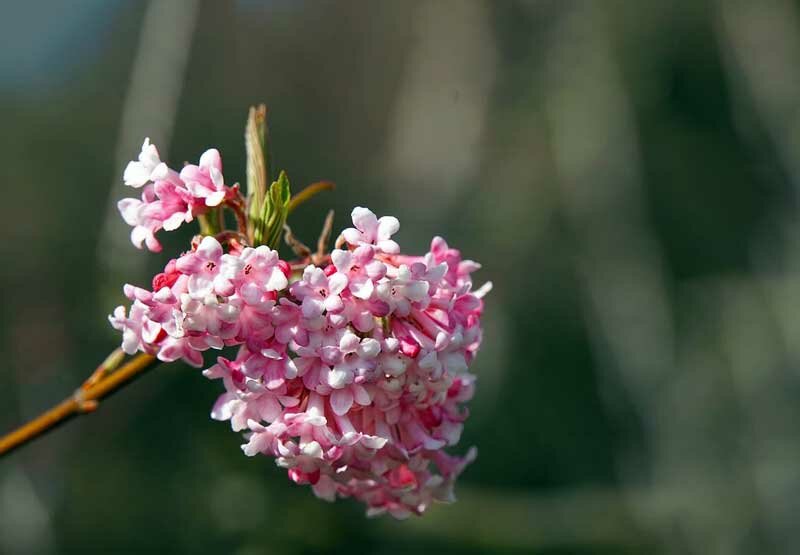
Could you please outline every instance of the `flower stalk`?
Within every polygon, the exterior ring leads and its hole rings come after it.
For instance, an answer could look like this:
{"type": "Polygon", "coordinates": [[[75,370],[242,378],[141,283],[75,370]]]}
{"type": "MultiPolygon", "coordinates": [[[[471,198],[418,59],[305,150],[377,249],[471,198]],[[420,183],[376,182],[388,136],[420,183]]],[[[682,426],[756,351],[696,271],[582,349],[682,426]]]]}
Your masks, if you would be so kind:
{"type": "Polygon", "coordinates": [[[210,413],[213,419],[229,422],[232,431],[244,433],[243,453],[272,457],[294,483],[309,485],[317,497],[331,501],[339,497],[353,497],[367,504],[367,515],[388,513],[397,518],[423,513],[432,501],[452,502],[454,480],[477,455],[474,448],[459,456],[445,451],[458,444],[476,379],[467,371],[481,344],[483,299],[491,284],[473,290],[472,273],[481,267],[435,236],[426,254],[406,254],[392,237],[401,227],[395,216],[378,216],[366,207],[355,207],[350,215],[353,225],[337,234],[332,251],[333,211],[329,211],[314,251],[294,236],[286,220],[294,209],[334,184],[320,180],[293,196],[287,174],[282,170],[273,182],[270,172],[265,107],[251,108],[245,135],[248,157],[246,198],[237,184],[226,185],[220,152],[212,148],[202,154],[198,164],[186,164],[179,173],[162,162],[155,146],[145,140],[138,158],[127,165],[123,178],[128,186],[141,190],[141,198],[124,198],[118,205],[136,247],[161,251],[158,235],[194,221],[201,227],[186,251],[169,260],[145,287],[127,284],[122,289],[131,304],[118,306],[108,320],[121,334],[121,349],[112,353],[71,397],[0,440],[1,456],[73,417],[96,410],[100,400],[134,378],[156,362],[185,361],[225,387],[210,413]],[[234,358],[220,357],[208,368],[205,352],[237,346],[234,358]],[[277,250],[282,238],[300,258],[284,261],[277,250]],[[228,208],[236,217],[235,229],[227,229],[223,212],[228,208]],[[122,365],[124,353],[134,357],[122,365]]]}

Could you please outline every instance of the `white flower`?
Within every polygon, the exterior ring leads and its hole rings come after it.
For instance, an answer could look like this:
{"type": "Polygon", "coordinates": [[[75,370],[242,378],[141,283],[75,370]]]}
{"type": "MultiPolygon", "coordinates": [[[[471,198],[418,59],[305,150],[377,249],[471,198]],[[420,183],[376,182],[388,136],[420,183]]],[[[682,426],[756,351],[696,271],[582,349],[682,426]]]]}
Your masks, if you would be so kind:
{"type": "Polygon", "coordinates": [[[345,229],[341,234],[348,243],[356,247],[363,244],[374,245],[379,251],[389,254],[396,254],[400,252],[399,245],[390,238],[399,230],[400,224],[396,217],[385,216],[378,219],[371,210],[361,207],[356,207],[352,212],[351,217],[355,227],[345,229]]]}
{"type": "Polygon", "coordinates": [[[145,138],[142,148],[137,161],[133,161],[129,162],[124,171],[124,181],[126,185],[137,188],[144,186],[147,182],[166,179],[169,174],[169,170],[166,164],[161,161],[156,147],[150,143],[149,138],[145,138]]]}

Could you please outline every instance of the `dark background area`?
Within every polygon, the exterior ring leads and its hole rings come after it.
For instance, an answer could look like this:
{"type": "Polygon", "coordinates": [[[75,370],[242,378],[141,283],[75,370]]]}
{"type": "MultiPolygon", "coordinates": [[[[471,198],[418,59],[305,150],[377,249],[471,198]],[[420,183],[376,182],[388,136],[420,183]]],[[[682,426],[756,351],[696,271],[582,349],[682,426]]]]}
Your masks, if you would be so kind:
{"type": "Polygon", "coordinates": [[[287,170],[295,189],[324,178],[337,182],[338,190],[316,198],[292,216],[292,227],[303,240],[314,241],[328,207],[337,209],[336,230],[347,225],[350,208],[360,205],[400,218],[403,250],[422,253],[436,233],[484,265],[476,278],[495,282],[485,310],[485,345],[473,368],[480,381],[460,448],[478,445],[479,456],[457,485],[459,501],[407,522],[366,518],[357,502],[324,503],[290,482],[270,459],[244,457],[239,436],[207,416],[221,388],[185,365],[163,365],[103,404],[97,413],[69,424],[0,462],[0,553],[338,553],[547,554],[796,553],[800,547],[800,375],[800,234],[797,197],[800,184],[800,4],[784,0],[643,2],[519,1],[111,1],[33,2],[5,4],[0,22],[0,214],[2,225],[0,288],[0,430],[9,429],[68,395],[120,340],[105,318],[123,300],[122,283],[144,284],[190,238],[190,226],[164,239],[164,254],[134,250],[114,204],[127,195],[121,172],[148,135],[173,167],[213,146],[222,152],[227,182],[245,181],[243,126],[250,104],[267,103],[276,165],[287,170]]]}

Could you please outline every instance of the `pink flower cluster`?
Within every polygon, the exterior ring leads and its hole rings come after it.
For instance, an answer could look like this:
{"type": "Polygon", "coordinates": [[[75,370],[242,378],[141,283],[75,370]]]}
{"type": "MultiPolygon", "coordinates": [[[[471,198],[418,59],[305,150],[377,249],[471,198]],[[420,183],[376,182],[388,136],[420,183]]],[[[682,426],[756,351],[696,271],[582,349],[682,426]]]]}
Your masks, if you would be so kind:
{"type": "Polygon", "coordinates": [[[187,165],[178,173],[161,161],[156,147],[145,138],[138,161],[130,161],[124,172],[125,185],[142,189],[141,199],[126,198],[119,201],[118,207],[124,220],[133,227],[131,239],[136,248],[141,248],[144,242],[150,251],[161,252],[161,245],[154,235],[160,230],[173,231],[183,223],[192,221],[195,216],[205,213],[236,194],[236,187],[225,187],[220,154],[216,149],[209,149],[201,157],[198,165],[187,165]]]}
{"type": "MultiPolygon", "coordinates": [[[[457,445],[468,412],[464,405],[473,395],[475,377],[466,372],[481,342],[482,297],[490,285],[473,292],[471,275],[480,265],[465,259],[438,236],[425,256],[405,256],[391,236],[400,228],[395,217],[378,218],[365,207],[352,212],[354,227],[343,231],[339,243],[346,248],[333,250],[325,263],[294,270],[268,247],[229,247],[227,254],[215,238],[205,236],[193,250],[172,261],[153,279],[152,290],[125,285],[125,295],[133,302],[128,312],[120,305],[109,320],[123,335],[123,348],[128,354],[143,350],[166,362],[181,359],[195,366],[203,365],[202,351],[237,345],[238,351],[232,359],[221,357],[203,375],[223,382],[225,390],[212,409],[212,418],[229,421],[234,431],[245,431],[244,453],[271,455],[297,484],[309,484],[319,498],[354,497],[366,503],[369,515],[387,512],[399,518],[422,513],[432,501],[451,501],[453,482],[475,455],[474,447],[461,457],[447,454],[444,449],[457,445]]],[[[161,183],[164,170],[148,162],[148,178],[161,183]]]]}

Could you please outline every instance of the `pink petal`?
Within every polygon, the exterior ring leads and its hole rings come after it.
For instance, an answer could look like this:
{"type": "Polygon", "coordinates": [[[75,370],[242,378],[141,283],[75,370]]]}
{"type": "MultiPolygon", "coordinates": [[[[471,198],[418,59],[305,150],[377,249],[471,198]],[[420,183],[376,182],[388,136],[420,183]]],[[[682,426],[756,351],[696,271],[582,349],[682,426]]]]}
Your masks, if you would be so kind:
{"type": "Polygon", "coordinates": [[[218,149],[209,149],[202,154],[199,161],[199,167],[204,168],[213,168],[221,172],[222,166],[221,157],[218,149]]]}
{"type": "Polygon", "coordinates": [[[389,254],[396,254],[400,252],[399,244],[392,240],[382,240],[377,243],[377,247],[382,251],[389,254]]]}
{"type": "Polygon", "coordinates": [[[322,301],[314,298],[310,296],[308,296],[303,299],[302,306],[302,312],[304,317],[309,318],[313,318],[318,316],[322,314],[325,307],[322,301]]]}
{"type": "Polygon", "coordinates": [[[270,273],[270,275],[265,284],[266,289],[269,291],[278,291],[282,290],[287,287],[288,281],[285,275],[279,268],[275,267],[270,273]]]}
{"type": "Polygon", "coordinates": [[[150,171],[140,162],[133,161],[129,162],[124,171],[123,177],[125,185],[137,188],[141,187],[149,181],[150,177],[150,171]]]}
{"type": "Polygon", "coordinates": [[[126,198],[119,201],[117,204],[118,209],[125,222],[129,225],[134,226],[138,225],[139,221],[139,212],[143,203],[139,199],[131,198],[126,198]]]}
{"type": "Polygon", "coordinates": [[[334,265],[339,272],[344,272],[348,271],[351,267],[351,263],[352,257],[351,252],[339,249],[336,249],[331,252],[331,259],[334,265]]]}
{"type": "Polygon", "coordinates": [[[224,179],[222,174],[220,170],[214,167],[209,169],[209,174],[212,182],[217,189],[222,189],[224,186],[224,179]]]}
{"type": "Polygon", "coordinates": [[[150,180],[153,181],[164,180],[168,178],[170,173],[168,166],[164,162],[159,162],[152,171],[150,175],[150,180]]]}
{"type": "Polygon", "coordinates": [[[362,241],[362,236],[361,232],[354,228],[348,228],[342,231],[342,235],[348,244],[356,245],[362,241]]]}
{"type": "Polygon", "coordinates": [[[213,407],[210,415],[212,419],[222,421],[229,420],[232,415],[232,402],[236,400],[236,396],[230,393],[224,393],[218,398],[213,407]]]}
{"type": "Polygon", "coordinates": [[[344,290],[348,283],[348,279],[346,275],[342,273],[338,272],[331,275],[328,279],[328,287],[330,295],[338,295],[344,290]]]}
{"type": "Polygon", "coordinates": [[[261,299],[262,293],[260,289],[255,283],[251,282],[246,282],[240,287],[239,292],[242,298],[246,303],[250,305],[254,305],[258,303],[261,299]]]}
{"type": "Polygon", "coordinates": [[[336,486],[334,480],[323,474],[318,481],[312,487],[313,493],[319,498],[331,502],[335,501],[336,491],[336,486]]]}
{"type": "Polygon", "coordinates": [[[363,233],[368,236],[369,240],[375,239],[374,238],[376,230],[377,232],[378,222],[376,215],[370,210],[363,207],[357,207],[353,209],[351,215],[354,226],[363,233]]]}
{"type": "Polygon", "coordinates": [[[360,340],[358,336],[352,333],[348,332],[342,336],[339,342],[339,348],[342,352],[347,353],[354,352],[358,348],[360,344],[360,340]]]}
{"type": "Polygon", "coordinates": [[[324,305],[325,309],[329,312],[335,313],[341,311],[344,307],[342,299],[337,295],[329,295],[324,301],[324,305]]]}
{"type": "Polygon", "coordinates": [[[210,207],[217,206],[222,203],[226,195],[226,191],[222,190],[223,191],[218,191],[211,194],[206,197],[205,204],[210,207]]]}
{"type": "Polygon", "coordinates": [[[364,387],[358,384],[350,386],[354,393],[354,399],[359,405],[366,406],[370,405],[372,401],[368,392],[364,387]]]}
{"type": "Polygon", "coordinates": [[[165,231],[172,231],[178,228],[185,220],[185,213],[181,212],[176,212],[167,218],[162,224],[165,231]]]}
{"type": "Polygon", "coordinates": [[[352,393],[349,388],[332,391],[330,398],[330,402],[333,412],[338,415],[344,415],[349,411],[353,404],[354,399],[352,393]]]}
{"type": "Polygon", "coordinates": [[[399,231],[400,225],[397,218],[390,216],[385,216],[378,219],[377,236],[378,241],[387,241],[391,236],[399,231]]]}
{"type": "Polygon", "coordinates": [[[347,384],[352,374],[344,367],[337,366],[328,370],[326,380],[329,386],[338,390],[344,388],[347,384]]]}
{"type": "Polygon", "coordinates": [[[203,259],[194,253],[189,253],[183,256],[182,256],[176,260],[176,269],[180,272],[186,274],[194,274],[200,271],[205,263],[203,259]]]}
{"type": "Polygon", "coordinates": [[[354,278],[350,282],[350,290],[355,297],[366,300],[370,298],[374,291],[374,284],[371,279],[362,276],[354,278]]]}
{"type": "Polygon", "coordinates": [[[213,237],[205,236],[195,252],[207,260],[216,261],[220,259],[223,253],[222,245],[213,237]]]}
{"type": "Polygon", "coordinates": [[[366,338],[361,341],[359,346],[358,351],[359,356],[366,358],[373,358],[377,356],[380,352],[380,343],[376,340],[372,338],[366,338]]]}
{"type": "Polygon", "coordinates": [[[141,226],[136,226],[131,232],[131,240],[134,245],[135,246],[140,249],[142,248],[142,244],[150,233],[150,231],[145,228],[141,226]]]}
{"type": "Polygon", "coordinates": [[[282,408],[276,399],[270,395],[267,394],[262,396],[259,400],[258,405],[258,411],[261,418],[267,422],[271,422],[277,419],[280,415],[282,408]]]}
{"type": "Polygon", "coordinates": [[[201,181],[186,179],[186,188],[193,197],[200,198],[204,198],[208,196],[212,191],[201,181]]]}
{"type": "Polygon", "coordinates": [[[213,280],[206,276],[201,274],[194,274],[190,276],[188,284],[188,290],[190,295],[195,298],[201,298],[213,293],[213,280]]]}
{"type": "Polygon", "coordinates": [[[160,252],[162,249],[160,242],[156,239],[153,233],[148,233],[145,239],[146,247],[152,252],[160,252]]]}
{"type": "Polygon", "coordinates": [[[404,296],[411,300],[416,302],[420,301],[426,297],[429,289],[429,283],[422,281],[416,281],[408,284],[404,289],[404,296]]]}

